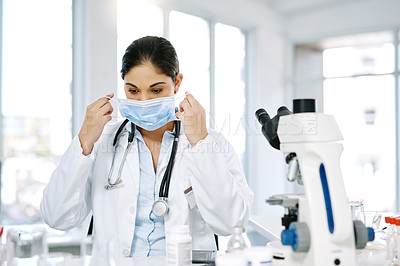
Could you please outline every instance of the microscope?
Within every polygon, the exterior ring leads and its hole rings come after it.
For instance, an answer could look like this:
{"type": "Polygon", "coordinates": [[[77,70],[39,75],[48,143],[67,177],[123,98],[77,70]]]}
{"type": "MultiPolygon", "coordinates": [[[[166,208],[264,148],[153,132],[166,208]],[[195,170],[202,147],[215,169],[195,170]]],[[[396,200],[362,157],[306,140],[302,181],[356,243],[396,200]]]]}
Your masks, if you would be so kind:
{"type": "Polygon", "coordinates": [[[281,234],[281,240],[270,242],[273,250],[273,265],[326,266],[332,265],[351,266],[356,265],[356,249],[363,249],[367,242],[374,240],[374,232],[372,228],[366,228],[362,222],[357,220],[353,221],[350,212],[340,167],[340,158],[343,148],[340,142],[343,138],[336,122],[333,116],[320,113],[316,113],[315,99],[294,99],[293,104],[293,114],[284,105],[278,109],[275,117],[271,118],[263,108],[256,111],[256,116],[262,127],[262,132],[272,147],[283,152],[288,168],[287,179],[292,182],[296,181],[305,188],[303,194],[284,194],[271,196],[266,202],[273,205],[282,205],[286,210],[281,224],[286,227],[281,234]]]}

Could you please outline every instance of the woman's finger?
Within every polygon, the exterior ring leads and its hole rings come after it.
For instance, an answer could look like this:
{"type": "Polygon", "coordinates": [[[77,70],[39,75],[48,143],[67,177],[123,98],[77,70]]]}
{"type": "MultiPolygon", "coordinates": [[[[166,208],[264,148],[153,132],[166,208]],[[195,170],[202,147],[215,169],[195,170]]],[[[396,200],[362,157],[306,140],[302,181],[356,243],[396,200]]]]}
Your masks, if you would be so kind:
{"type": "Polygon", "coordinates": [[[191,94],[186,94],[185,98],[182,100],[185,101],[186,100],[191,107],[192,107],[191,103],[188,98],[188,96],[191,94]]]}
{"type": "Polygon", "coordinates": [[[191,107],[189,102],[185,97],[185,100],[184,98],[180,104],[179,105],[181,113],[183,111],[189,110],[191,107]]]}
{"type": "Polygon", "coordinates": [[[100,108],[100,115],[104,115],[113,111],[113,109],[112,105],[108,102],[100,108]]]}
{"type": "Polygon", "coordinates": [[[114,94],[112,93],[109,94],[99,99],[95,102],[94,107],[100,108],[109,102],[110,99],[113,98],[114,94]]]}
{"type": "Polygon", "coordinates": [[[182,112],[176,112],[175,114],[178,119],[181,120],[182,120],[184,116],[182,112]]]}
{"type": "Polygon", "coordinates": [[[187,92],[185,99],[187,99],[190,104],[192,107],[196,107],[196,106],[200,105],[198,101],[196,100],[192,94],[188,93],[187,92]]]}
{"type": "Polygon", "coordinates": [[[110,115],[106,115],[102,117],[102,118],[105,123],[109,122],[112,118],[112,116],[110,115]]]}

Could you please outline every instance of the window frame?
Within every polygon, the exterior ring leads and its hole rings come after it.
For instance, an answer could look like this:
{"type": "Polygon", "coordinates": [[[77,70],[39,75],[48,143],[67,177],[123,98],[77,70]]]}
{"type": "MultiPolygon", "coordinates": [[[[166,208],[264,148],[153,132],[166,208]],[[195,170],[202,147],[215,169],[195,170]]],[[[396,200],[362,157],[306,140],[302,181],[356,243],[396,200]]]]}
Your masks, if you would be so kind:
{"type": "MultiPolygon", "coordinates": [[[[2,210],[2,196],[1,191],[2,177],[2,173],[3,153],[3,134],[1,130],[0,132],[0,213],[2,210]]],[[[0,0],[0,55],[4,54],[3,53],[3,2],[4,1],[0,0]]],[[[3,81],[2,77],[3,69],[3,63],[1,59],[0,61],[0,124],[1,128],[3,128],[3,124],[2,103],[2,85],[3,81]]]]}
{"type": "MultiPolygon", "coordinates": [[[[164,37],[168,39],[169,37],[170,27],[169,23],[170,19],[170,15],[172,11],[175,11],[194,16],[198,17],[202,19],[207,22],[209,29],[209,37],[210,59],[210,115],[209,119],[210,123],[209,126],[211,129],[215,129],[215,27],[217,23],[221,23],[227,25],[235,27],[241,31],[245,38],[245,47],[244,72],[245,94],[244,111],[243,116],[246,120],[248,117],[249,96],[250,94],[248,89],[249,77],[249,34],[246,30],[235,25],[231,25],[191,13],[192,12],[183,11],[177,8],[167,8],[160,6],[158,6],[164,10],[164,22],[163,26],[164,30],[164,37]]],[[[243,157],[242,165],[247,181],[249,181],[248,173],[249,151],[249,144],[250,144],[246,127],[244,126],[246,131],[245,150],[243,157]]]]}
{"type": "MultiPolygon", "coordinates": [[[[395,153],[395,162],[400,158],[400,106],[399,77],[399,38],[400,30],[398,29],[387,30],[392,33],[393,37],[392,42],[394,46],[394,71],[390,72],[378,74],[358,74],[346,76],[330,77],[329,78],[323,77],[322,82],[333,79],[344,78],[371,77],[376,76],[394,76],[395,104],[395,153]]],[[[399,213],[400,207],[400,164],[396,163],[395,166],[395,200],[395,211],[399,213]]],[[[372,31],[369,33],[379,32],[381,31],[372,31]]]]}

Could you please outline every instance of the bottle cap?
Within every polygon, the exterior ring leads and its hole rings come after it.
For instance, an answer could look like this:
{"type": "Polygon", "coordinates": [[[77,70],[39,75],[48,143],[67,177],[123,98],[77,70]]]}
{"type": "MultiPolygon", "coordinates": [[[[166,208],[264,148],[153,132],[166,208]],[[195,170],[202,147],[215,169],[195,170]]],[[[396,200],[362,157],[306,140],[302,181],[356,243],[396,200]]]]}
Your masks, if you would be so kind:
{"type": "Polygon", "coordinates": [[[394,225],[395,225],[395,219],[400,218],[400,216],[391,216],[389,217],[385,217],[385,221],[386,223],[386,218],[388,218],[387,221],[387,223],[394,225]]]}

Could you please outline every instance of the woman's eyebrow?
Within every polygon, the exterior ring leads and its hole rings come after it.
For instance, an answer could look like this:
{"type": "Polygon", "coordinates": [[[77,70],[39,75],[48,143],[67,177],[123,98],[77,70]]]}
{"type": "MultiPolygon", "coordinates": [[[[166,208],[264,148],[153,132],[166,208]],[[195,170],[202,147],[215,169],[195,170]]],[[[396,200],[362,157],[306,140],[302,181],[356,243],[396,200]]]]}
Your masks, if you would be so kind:
{"type": "Polygon", "coordinates": [[[136,88],[138,87],[133,84],[129,83],[125,83],[125,85],[129,85],[135,88],[136,88]]]}
{"type": "Polygon", "coordinates": [[[159,82],[155,83],[151,85],[150,84],[150,88],[151,88],[157,85],[162,84],[166,84],[166,82],[159,82]]]}
{"type": "MultiPolygon", "coordinates": [[[[155,83],[151,85],[150,84],[150,88],[151,88],[157,85],[162,84],[166,84],[166,82],[159,82],[155,83]]],[[[131,83],[125,83],[125,85],[129,85],[135,88],[137,88],[137,86],[131,83]]]]}

